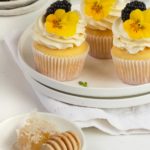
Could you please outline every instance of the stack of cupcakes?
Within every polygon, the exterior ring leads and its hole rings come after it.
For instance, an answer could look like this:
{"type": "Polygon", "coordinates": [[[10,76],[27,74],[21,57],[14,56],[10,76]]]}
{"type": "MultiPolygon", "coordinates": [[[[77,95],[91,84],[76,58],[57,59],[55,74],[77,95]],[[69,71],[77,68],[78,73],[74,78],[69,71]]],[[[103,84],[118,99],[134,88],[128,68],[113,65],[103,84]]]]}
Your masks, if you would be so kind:
{"type": "Polygon", "coordinates": [[[61,1],[57,1],[51,4],[51,5],[47,10],[45,14],[38,18],[33,28],[33,53],[36,66],[37,70],[43,74],[54,79],[61,81],[65,81],[72,80],[79,76],[83,68],[85,60],[89,50],[89,47],[86,41],[86,37],[85,28],[86,24],[78,11],[71,11],[71,5],[67,0],[63,0],[61,1]]]}
{"type": "Polygon", "coordinates": [[[122,81],[128,84],[140,84],[149,83],[150,81],[150,9],[146,9],[146,5],[142,2],[138,1],[134,1],[132,2],[127,4],[125,8],[123,9],[121,18],[117,19],[114,23],[113,26],[114,42],[113,40],[114,45],[112,49],[112,55],[115,67],[118,75],[122,81]]]}
{"type": "Polygon", "coordinates": [[[124,82],[128,84],[142,84],[150,82],[150,15],[150,11],[143,2],[138,1],[134,1],[127,3],[129,0],[82,0],[81,7],[83,18],[78,11],[71,11],[71,3],[66,0],[60,0],[51,4],[46,13],[39,17],[33,27],[33,54],[37,70],[47,76],[60,81],[65,81],[72,80],[78,77],[82,71],[89,48],[90,44],[90,55],[96,58],[105,59],[112,58],[119,78],[124,82]]]}

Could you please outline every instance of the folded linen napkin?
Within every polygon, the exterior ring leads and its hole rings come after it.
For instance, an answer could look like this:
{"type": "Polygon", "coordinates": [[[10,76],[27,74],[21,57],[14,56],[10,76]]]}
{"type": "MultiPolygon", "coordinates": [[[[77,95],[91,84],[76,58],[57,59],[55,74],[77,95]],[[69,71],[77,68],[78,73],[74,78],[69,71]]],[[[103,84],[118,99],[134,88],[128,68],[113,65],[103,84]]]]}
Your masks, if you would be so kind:
{"type": "MultiPolygon", "coordinates": [[[[49,112],[57,114],[69,119],[77,123],[81,128],[94,127],[95,127],[104,132],[112,135],[129,134],[137,134],[150,133],[150,104],[140,106],[136,107],[127,108],[113,109],[99,109],[83,107],[76,106],[67,104],[54,100],[39,93],[34,89],[33,89],[39,98],[41,102],[49,112]]],[[[16,31],[4,39],[4,41],[7,46],[9,51],[20,68],[21,70],[22,68],[19,62],[17,54],[17,45],[19,38],[21,34],[21,31],[16,31]]]]}

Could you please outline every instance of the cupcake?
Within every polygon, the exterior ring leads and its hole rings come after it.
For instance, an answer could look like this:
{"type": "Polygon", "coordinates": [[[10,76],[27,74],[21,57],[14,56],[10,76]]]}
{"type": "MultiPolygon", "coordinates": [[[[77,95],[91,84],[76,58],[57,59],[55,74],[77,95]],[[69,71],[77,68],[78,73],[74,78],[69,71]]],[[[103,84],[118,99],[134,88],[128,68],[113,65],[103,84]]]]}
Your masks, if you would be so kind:
{"type": "Polygon", "coordinates": [[[115,19],[119,17],[121,13],[121,11],[124,7],[127,1],[130,1],[128,0],[82,0],[81,8],[82,12],[83,15],[87,23],[87,29],[86,27],[87,36],[87,40],[90,45],[90,55],[96,58],[101,59],[107,59],[111,58],[111,50],[113,41],[112,30],[112,23],[113,23],[115,19]]]}
{"type": "Polygon", "coordinates": [[[88,44],[86,41],[86,37],[85,28],[86,24],[85,22],[78,11],[71,11],[71,5],[67,0],[63,0],[61,1],[57,1],[51,4],[49,8],[47,9],[46,13],[40,16],[37,20],[33,27],[33,42],[32,46],[34,59],[36,67],[37,70],[41,73],[47,76],[56,80],[63,81],[73,80],[79,76],[83,68],[87,54],[88,54],[89,48],[88,44]]]}
{"type": "Polygon", "coordinates": [[[113,61],[118,75],[122,81],[128,84],[132,84],[135,85],[149,83],[150,81],[150,9],[146,9],[146,5],[142,2],[138,1],[134,1],[132,2],[127,4],[125,8],[123,9],[121,17],[115,21],[112,28],[114,36],[112,52],[113,61]]]}

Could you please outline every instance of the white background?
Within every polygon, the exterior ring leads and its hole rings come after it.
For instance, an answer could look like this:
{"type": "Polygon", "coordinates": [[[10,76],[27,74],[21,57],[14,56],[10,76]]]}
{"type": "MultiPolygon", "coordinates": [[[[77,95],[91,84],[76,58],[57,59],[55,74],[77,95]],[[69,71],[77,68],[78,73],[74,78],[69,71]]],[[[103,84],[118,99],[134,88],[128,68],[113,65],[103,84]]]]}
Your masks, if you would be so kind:
{"type": "MultiPolygon", "coordinates": [[[[15,115],[30,112],[36,109],[36,110],[41,111],[46,111],[39,102],[30,85],[28,84],[23,75],[11,57],[11,56],[7,50],[1,44],[0,47],[0,122],[1,122],[6,119],[15,115]]],[[[85,134],[87,145],[87,150],[150,150],[150,145],[149,138],[150,140],[150,135],[143,135],[121,136],[110,136],[103,133],[95,129],[89,128],[91,129],[85,129],[83,130],[85,134]]],[[[0,17],[0,39],[2,39],[5,35],[9,36],[10,35],[12,30],[23,28],[31,23],[35,18],[39,12],[34,12],[34,13],[17,17],[11,17],[3,18],[5,17],[0,17]]]]}

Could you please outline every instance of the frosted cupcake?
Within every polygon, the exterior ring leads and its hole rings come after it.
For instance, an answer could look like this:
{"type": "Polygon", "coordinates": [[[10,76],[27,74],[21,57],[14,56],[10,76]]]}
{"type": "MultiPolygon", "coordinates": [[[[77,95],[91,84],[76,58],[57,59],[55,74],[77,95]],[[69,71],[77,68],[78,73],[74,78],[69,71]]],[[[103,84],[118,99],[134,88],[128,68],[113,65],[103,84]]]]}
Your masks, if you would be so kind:
{"type": "Polygon", "coordinates": [[[57,80],[63,81],[72,80],[78,77],[80,74],[83,68],[88,51],[89,47],[86,41],[85,42],[86,37],[85,28],[86,24],[78,11],[71,11],[71,4],[66,0],[62,0],[64,1],[57,1],[50,6],[45,14],[39,17],[34,25],[33,30],[33,53],[36,67],[39,72],[47,76],[57,80]]]}
{"type": "Polygon", "coordinates": [[[125,8],[123,9],[122,13],[122,17],[118,19],[114,22],[113,29],[114,38],[113,43],[114,45],[112,49],[112,55],[115,67],[118,75],[122,81],[128,84],[140,84],[149,83],[150,81],[150,10],[146,8],[145,4],[142,2],[138,1],[134,1],[132,2],[127,4],[125,8]]]}
{"type": "Polygon", "coordinates": [[[82,2],[81,9],[87,23],[87,40],[90,45],[90,55],[96,58],[106,59],[111,58],[111,51],[110,53],[112,46],[112,24],[116,18],[120,17],[121,13],[121,11],[124,7],[128,0],[82,0],[82,2]]]}

